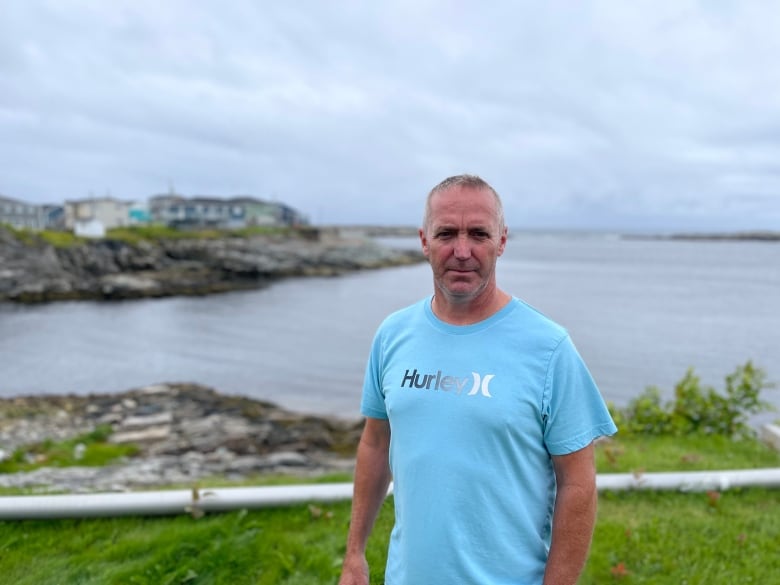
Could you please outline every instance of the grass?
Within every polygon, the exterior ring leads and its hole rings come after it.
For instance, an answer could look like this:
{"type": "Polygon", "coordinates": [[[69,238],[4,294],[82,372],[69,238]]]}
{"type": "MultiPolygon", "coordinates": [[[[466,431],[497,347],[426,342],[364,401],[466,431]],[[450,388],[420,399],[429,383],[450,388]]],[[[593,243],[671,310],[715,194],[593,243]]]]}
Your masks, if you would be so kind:
{"type": "MultiPolygon", "coordinates": [[[[189,517],[10,522],[0,523],[0,570],[8,582],[21,585],[54,583],[109,584],[132,583],[156,585],[163,583],[281,585],[335,583],[339,572],[349,518],[349,503],[237,512],[194,519],[189,517]]],[[[780,532],[780,517],[772,512],[780,508],[779,491],[747,490],[725,493],[714,502],[710,494],[640,493],[603,494],[591,556],[580,583],[584,585],[603,583],[653,584],[681,583],[706,584],[771,583],[780,568],[776,553],[780,532]]],[[[393,516],[390,499],[382,509],[368,551],[373,583],[382,583],[382,569],[393,516]]]]}
{"type": "Polygon", "coordinates": [[[349,503],[316,508],[303,506],[254,512],[240,511],[206,517],[196,521],[188,517],[157,519],[133,518],[80,521],[1,523],[0,528],[0,570],[7,582],[17,584],[76,583],[88,584],[129,583],[156,585],[167,583],[302,584],[335,582],[340,562],[341,548],[349,515],[349,503]]]}
{"type": "MultiPolygon", "coordinates": [[[[253,584],[266,585],[329,584],[337,582],[349,520],[349,502],[215,514],[196,520],[191,517],[0,522],[0,573],[4,582],[19,584],[77,583],[82,584],[253,584]]],[[[780,513],[780,490],[744,489],[719,493],[629,492],[601,494],[598,520],[591,555],[580,584],[712,584],[771,583],[780,572],[780,513]]],[[[690,437],[673,439],[625,437],[598,445],[599,472],[636,472],[638,462],[648,471],[780,466],[780,454],[757,442],[690,437]]],[[[368,557],[374,584],[381,583],[389,534],[393,521],[392,500],[385,502],[369,544],[368,557]]],[[[292,481],[281,476],[250,482],[276,485],[292,481]]],[[[350,478],[341,475],[322,478],[318,481],[344,481],[350,478]]],[[[203,487],[220,482],[204,482],[203,487]]]]}
{"type": "Polygon", "coordinates": [[[764,584],[775,582],[780,572],[780,558],[777,553],[780,541],[780,490],[751,489],[718,493],[635,492],[603,493],[600,498],[598,519],[590,558],[580,582],[581,585],[595,585],[601,583],[651,584],[764,584]]]}
{"type": "Polygon", "coordinates": [[[107,230],[105,239],[121,241],[133,245],[143,242],[158,242],[163,240],[184,239],[217,239],[226,235],[225,232],[213,229],[191,230],[181,230],[163,225],[153,225],[125,227],[114,228],[107,230]]]}
{"type": "Polygon", "coordinates": [[[17,448],[8,459],[0,462],[0,473],[13,473],[33,470],[41,467],[102,466],[121,458],[137,454],[138,448],[133,445],[121,445],[109,443],[108,438],[112,432],[110,426],[104,425],[97,428],[91,432],[63,441],[48,440],[38,443],[17,448]]]}
{"type": "MultiPolygon", "coordinates": [[[[106,231],[105,240],[119,241],[132,245],[137,245],[142,242],[157,243],[164,240],[191,239],[210,240],[224,238],[247,238],[258,236],[278,235],[300,237],[311,237],[312,228],[293,228],[285,226],[252,226],[232,230],[210,229],[179,229],[159,224],[143,225],[113,228],[106,231]]],[[[66,248],[87,242],[88,238],[76,236],[71,231],[53,230],[34,230],[23,228],[16,228],[7,224],[0,224],[0,228],[6,229],[19,241],[30,246],[38,244],[42,241],[58,248],[66,248]]]]}
{"type": "Polygon", "coordinates": [[[55,248],[66,248],[85,243],[88,239],[77,236],[71,232],[63,231],[44,230],[40,232],[36,232],[41,239],[55,248]]]}
{"type": "Polygon", "coordinates": [[[733,439],[717,435],[691,435],[683,437],[661,436],[618,435],[614,438],[597,444],[596,455],[597,468],[600,473],[610,473],[656,471],[705,471],[723,469],[744,469],[774,467],[780,467],[780,454],[757,440],[745,439],[733,439]]]}
{"type": "Polygon", "coordinates": [[[66,248],[86,241],[85,239],[74,235],[72,232],[48,230],[39,231],[26,228],[17,228],[8,224],[0,224],[0,229],[4,229],[14,236],[20,242],[28,246],[33,246],[38,245],[42,242],[48,243],[56,248],[66,248]]]}
{"type": "Polygon", "coordinates": [[[126,227],[108,229],[106,233],[106,239],[121,241],[133,245],[146,241],[155,243],[163,240],[190,239],[210,240],[224,238],[249,238],[255,236],[278,235],[298,235],[299,230],[284,226],[253,226],[237,229],[228,230],[216,229],[179,229],[157,224],[126,227]]]}

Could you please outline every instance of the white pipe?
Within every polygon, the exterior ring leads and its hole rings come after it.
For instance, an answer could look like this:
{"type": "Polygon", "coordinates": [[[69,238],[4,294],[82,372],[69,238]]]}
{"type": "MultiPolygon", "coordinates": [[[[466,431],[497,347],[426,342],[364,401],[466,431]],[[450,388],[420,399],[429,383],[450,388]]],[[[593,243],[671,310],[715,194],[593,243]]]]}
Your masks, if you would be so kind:
{"type": "Polygon", "coordinates": [[[0,519],[41,519],[98,517],[136,515],[150,515],[197,514],[247,508],[282,506],[314,501],[326,502],[352,499],[352,483],[302,485],[157,491],[126,493],[107,493],[0,497],[0,519]]]}
{"type": "MultiPolygon", "coordinates": [[[[122,493],[117,493],[0,497],[0,520],[45,519],[187,514],[199,515],[203,513],[292,505],[310,502],[329,502],[349,500],[352,496],[353,484],[349,483],[224,488],[122,493]]],[[[780,468],[727,471],[677,472],[632,474],[598,474],[596,487],[600,490],[669,490],[692,491],[723,490],[740,487],[780,488],[780,468]]]]}
{"type": "Polygon", "coordinates": [[[726,490],[731,488],[746,487],[753,487],[776,488],[780,487],[780,468],[723,471],[668,472],[625,474],[597,474],[597,489],[602,490],[668,490],[691,491],[726,490]]]}

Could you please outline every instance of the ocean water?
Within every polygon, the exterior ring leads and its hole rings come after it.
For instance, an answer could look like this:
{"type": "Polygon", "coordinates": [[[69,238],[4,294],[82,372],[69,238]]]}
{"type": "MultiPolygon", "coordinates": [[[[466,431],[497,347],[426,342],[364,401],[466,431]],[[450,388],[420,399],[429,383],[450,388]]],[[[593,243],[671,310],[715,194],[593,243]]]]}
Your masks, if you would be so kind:
{"type": "MultiPolygon", "coordinates": [[[[300,411],[357,417],[363,370],[374,330],[386,314],[432,293],[431,277],[427,263],[329,278],[290,279],[263,289],[196,298],[175,298],[111,303],[67,302],[36,306],[0,305],[0,396],[27,394],[114,392],[160,382],[198,382],[225,392],[272,401],[300,411]]],[[[721,388],[725,375],[750,359],[775,381],[780,381],[780,243],[625,240],[615,236],[527,234],[511,238],[498,266],[499,285],[567,327],[606,398],[622,405],[650,385],[658,386],[665,395],[691,366],[706,384],[721,388]]],[[[766,392],[765,398],[780,408],[780,389],[766,392]]],[[[764,416],[767,421],[780,417],[780,412],[764,416]]],[[[416,245],[409,241],[396,241],[395,245],[416,245]]]]}

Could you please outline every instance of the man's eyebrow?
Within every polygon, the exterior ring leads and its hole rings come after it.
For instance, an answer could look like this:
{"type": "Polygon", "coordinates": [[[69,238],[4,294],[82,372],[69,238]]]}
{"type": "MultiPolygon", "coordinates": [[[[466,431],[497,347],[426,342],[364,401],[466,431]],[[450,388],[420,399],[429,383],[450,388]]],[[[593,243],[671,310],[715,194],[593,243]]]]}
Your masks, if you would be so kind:
{"type": "MultiPolygon", "coordinates": [[[[440,224],[435,224],[432,226],[434,230],[446,230],[450,229],[459,230],[461,229],[459,225],[447,223],[440,224]]],[[[478,230],[483,231],[491,231],[494,229],[489,225],[477,224],[479,225],[471,225],[464,228],[467,231],[474,231],[478,230]]]]}

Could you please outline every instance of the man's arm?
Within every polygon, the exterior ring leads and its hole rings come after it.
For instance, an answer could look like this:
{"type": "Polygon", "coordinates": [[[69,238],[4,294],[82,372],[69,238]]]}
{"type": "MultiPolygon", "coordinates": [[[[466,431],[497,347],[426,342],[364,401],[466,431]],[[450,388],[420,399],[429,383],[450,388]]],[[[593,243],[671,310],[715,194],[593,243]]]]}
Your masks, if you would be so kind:
{"type": "Polygon", "coordinates": [[[596,518],[597,502],[597,493],[595,477],[594,446],[590,445],[580,450],[566,455],[552,457],[556,477],[557,491],[553,520],[551,546],[545,573],[544,585],[575,585],[587,559],[596,518]]]}
{"type": "Polygon", "coordinates": [[[365,556],[366,545],[380,508],[386,496],[391,479],[389,460],[390,426],[387,420],[367,418],[357,452],[351,519],[342,573],[339,585],[368,585],[368,567],[365,556]]]}

